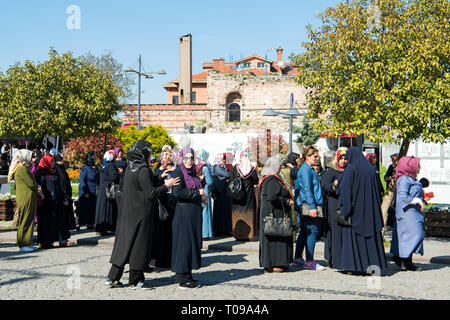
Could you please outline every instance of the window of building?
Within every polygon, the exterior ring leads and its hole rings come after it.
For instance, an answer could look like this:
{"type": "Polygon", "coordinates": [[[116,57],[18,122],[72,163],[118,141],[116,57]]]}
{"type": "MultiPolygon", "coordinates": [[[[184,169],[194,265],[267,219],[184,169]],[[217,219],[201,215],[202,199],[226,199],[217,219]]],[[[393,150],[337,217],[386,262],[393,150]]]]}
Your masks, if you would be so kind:
{"type": "Polygon", "coordinates": [[[250,63],[244,63],[242,64],[243,68],[250,68],[250,63]]]}
{"type": "Polygon", "coordinates": [[[258,62],[257,65],[258,68],[264,68],[265,64],[264,62],[258,62]]]}
{"type": "Polygon", "coordinates": [[[179,96],[172,96],[172,104],[179,104],[179,96]]]}
{"type": "Polygon", "coordinates": [[[192,96],[191,99],[192,103],[196,103],[196,92],[192,92],[192,96]]]}
{"type": "Polygon", "coordinates": [[[240,122],[240,108],[239,104],[235,103],[231,103],[228,107],[228,120],[229,122],[233,122],[235,121],[240,122]]]}

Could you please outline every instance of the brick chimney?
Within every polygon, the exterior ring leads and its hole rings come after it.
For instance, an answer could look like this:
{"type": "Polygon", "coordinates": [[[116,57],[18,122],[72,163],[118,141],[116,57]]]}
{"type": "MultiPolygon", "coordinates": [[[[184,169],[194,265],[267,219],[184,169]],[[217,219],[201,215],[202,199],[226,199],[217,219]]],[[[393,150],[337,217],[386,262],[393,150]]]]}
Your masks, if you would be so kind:
{"type": "Polygon", "coordinates": [[[192,34],[188,34],[181,37],[180,40],[179,51],[180,49],[179,66],[179,94],[180,98],[179,100],[181,104],[190,104],[192,97],[192,34]]]}
{"type": "Polygon", "coordinates": [[[279,47],[275,50],[277,50],[278,60],[277,60],[278,62],[283,61],[282,58],[283,48],[281,47],[279,47]]]}

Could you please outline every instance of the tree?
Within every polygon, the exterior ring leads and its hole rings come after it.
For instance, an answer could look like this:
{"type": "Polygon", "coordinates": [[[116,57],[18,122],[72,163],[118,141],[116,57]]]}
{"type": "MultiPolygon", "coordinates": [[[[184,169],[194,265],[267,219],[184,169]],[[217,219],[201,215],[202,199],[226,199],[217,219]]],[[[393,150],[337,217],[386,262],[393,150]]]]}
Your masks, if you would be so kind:
{"type": "Polygon", "coordinates": [[[320,133],[317,133],[314,129],[310,122],[304,117],[302,121],[302,126],[300,127],[293,126],[293,132],[299,134],[300,134],[297,138],[295,142],[302,148],[306,146],[313,145],[318,141],[320,137],[320,133]]]}
{"type": "Polygon", "coordinates": [[[42,137],[46,134],[50,136],[60,136],[64,138],[88,137],[94,134],[112,132],[121,124],[114,117],[123,107],[118,98],[124,95],[123,91],[119,88],[110,76],[90,63],[81,58],[75,58],[70,52],[60,55],[52,48],[49,53],[50,59],[39,64],[27,60],[23,64],[17,63],[8,69],[5,75],[0,74],[0,107],[2,111],[0,115],[0,136],[33,136],[42,137]]]}
{"type": "Polygon", "coordinates": [[[117,85],[124,93],[123,98],[131,99],[135,94],[133,92],[133,86],[135,85],[135,81],[131,77],[131,75],[124,73],[123,65],[112,56],[112,51],[107,52],[99,57],[95,56],[90,52],[81,57],[81,58],[97,67],[99,69],[103,71],[111,77],[117,85]]]}
{"type": "Polygon", "coordinates": [[[176,146],[176,142],[171,138],[167,132],[162,126],[158,125],[156,126],[150,125],[147,127],[140,130],[137,129],[136,126],[133,125],[128,128],[121,128],[117,130],[116,134],[115,134],[124,145],[123,149],[125,154],[133,143],[138,140],[147,140],[152,144],[153,154],[157,157],[159,156],[164,145],[170,145],[172,148],[176,146]]]}
{"type": "MultiPolygon", "coordinates": [[[[450,2],[446,0],[378,0],[371,3],[365,0],[348,0],[326,10],[321,16],[323,25],[315,31],[310,24],[306,27],[311,41],[303,44],[305,53],[290,56],[299,71],[296,81],[303,86],[309,88],[307,98],[309,109],[308,117],[319,119],[313,125],[320,132],[326,132],[331,135],[352,134],[363,134],[371,140],[381,142],[402,142],[399,157],[406,155],[411,140],[421,139],[425,142],[445,143],[450,135],[450,44],[449,40],[450,20],[450,2]]],[[[395,182],[388,185],[382,205],[383,218],[386,222],[387,211],[395,193],[395,182]]]]}
{"type": "Polygon", "coordinates": [[[313,124],[317,131],[337,136],[344,132],[348,134],[363,134],[371,140],[381,142],[402,142],[401,155],[406,155],[410,141],[421,138],[424,142],[435,142],[444,143],[450,135],[450,85],[449,62],[450,54],[449,29],[450,3],[446,0],[378,0],[371,4],[365,0],[348,0],[326,10],[321,16],[323,25],[314,31],[310,24],[306,27],[310,41],[303,44],[306,52],[291,56],[294,66],[300,70],[296,80],[299,84],[310,89],[307,98],[309,109],[308,117],[319,119],[313,124]]]}

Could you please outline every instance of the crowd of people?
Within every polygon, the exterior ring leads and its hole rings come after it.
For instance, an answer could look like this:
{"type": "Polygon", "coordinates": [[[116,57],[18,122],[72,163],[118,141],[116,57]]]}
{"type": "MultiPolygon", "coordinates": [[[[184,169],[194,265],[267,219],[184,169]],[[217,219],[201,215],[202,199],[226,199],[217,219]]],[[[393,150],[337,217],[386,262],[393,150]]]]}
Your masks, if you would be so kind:
{"type": "MultiPolygon", "coordinates": [[[[329,268],[349,273],[366,274],[375,266],[382,272],[387,268],[382,232],[385,223],[381,211],[383,188],[372,155],[365,157],[359,148],[338,148],[330,162],[320,165],[318,149],[313,146],[304,147],[302,154],[291,153],[284,159],[279,154],[269,157],[260,168],[250,160],[250,147],[245,145],[234,166],[232,153],[227,152],[218,154],[211,165],[207,150],[194,150],[188,146],[177,150],[165,144],[156,165],[151,142],[139,139],[128,150],[125,159],[123,150],[119,148],[105,152],[100,168],[95,165],[96,152],[86,154],[84,164],[80,171],[79,193],[76,218],[73,209],[71,185],[61,155],[52,150],[41,157],[29,150],[21,149],[16,152],[9,168],[8,181],[15,179],[17,204],[19,215],[17,243],[21,251],[33,251],[33,227],[37,222],[38,244],[41,249],[52,248],[55,241],[62,247],[75,245],[70,240],[70,231],[85,226],[96,231],[99,236],[115,235],[115,241],[110,260],[111,266],[105,284],[110,287],[122,287],[121,279],[126,264],[130,266],[129,289],[153,289],[145,280],[145,272],[158,272],[158,268],[172,269],[180,289],[198,288],[201,284],[192,277],[192,271],[201,268],[201,243],[215,237],[237,235],[232,217],[255,217],[259,244],[259,263],[265,272],[287,272],[291,263],[312,270],[323,270],[327,267],[318,263],[313,256],[318,237],[324,237],[324,257],[329,268]],[[267,235],[266,222],[277,218],[293,220],[292,232],[288,235],[267,235]]],[[[400,270],[421,270],[412,264],[412,253],[423,253],[423,233],[422,229],[424,205],[423,185],[415,179],[420,169],[420,158],[403,157],[389,169],[385,181],[395,179],[397,185],[396,212],[391,251],[400,270]]]]}

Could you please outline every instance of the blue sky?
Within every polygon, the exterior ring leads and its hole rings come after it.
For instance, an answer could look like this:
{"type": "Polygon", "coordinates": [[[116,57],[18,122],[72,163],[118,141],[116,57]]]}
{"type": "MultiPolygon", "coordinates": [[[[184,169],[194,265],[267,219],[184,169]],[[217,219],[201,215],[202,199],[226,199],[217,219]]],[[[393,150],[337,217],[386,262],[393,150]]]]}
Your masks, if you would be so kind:
{"type": "MultiPolygon", "coordinates": [[[[49,47],[53,47],[60,53],[72,51],[76,57],[90,52],[98,56],[111,50],[114,57],[126,67],[137,68],[138,55],[142,54],[143,66],[147,72],[162,69],[166,70],[167,75],[157,75],[151,80],[142,80],[141,103],[167,103],[167,94],[162,85],[178,77],[179,63],[179,37],[188,33],[192,34],[193,73],[202,72],[201,63],[223,57],[227,61],[255,54],[263,56],[267,55],[269,59],[276,59],[276,51],[269,48],[284,47],[283,58],[287,61],[290,54],[302,51],[301,43],[307,40],[305,26],[309,23],[318,27],[320,22],[315,15],[327,7],[337,4],[339,0],[244,1],[228,0],[162,1],[116,0],[33,0],[0,1],[0,71],[5,72],[12,64],[26,60],[41,61],[48,59],[49,47]],[[71,4],[80,7],[80,29],[68,29],[67,22],[73,14],[65,12],[71,4]]],[[[136,103],[137,97],[127,102],[136,103]]]]}

